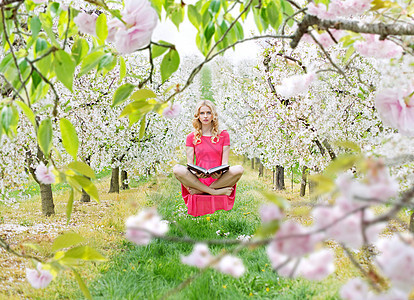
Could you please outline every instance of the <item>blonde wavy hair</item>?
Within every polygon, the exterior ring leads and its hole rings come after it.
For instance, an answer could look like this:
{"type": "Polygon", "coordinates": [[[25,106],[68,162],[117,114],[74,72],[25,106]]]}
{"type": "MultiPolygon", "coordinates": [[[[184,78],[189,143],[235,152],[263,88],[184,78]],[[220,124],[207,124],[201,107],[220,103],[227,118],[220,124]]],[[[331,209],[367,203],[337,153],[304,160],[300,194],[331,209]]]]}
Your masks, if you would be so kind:
{"type": "Polygon", "coordinates": [[[219,128],[218,115],[214,104],[209,100],[202,100],[197,103],[194,115],[192,122],[194,129],[194,139],[193,144],[196,145],[201,143],[202,129],[202,125],[199,119],[200,112],[200,108],[203,106],[207,106],[211,111],[213,116],[211,134],[212,134],[211,138],[211,142],[216,144],[219,140],[219,128]]]}

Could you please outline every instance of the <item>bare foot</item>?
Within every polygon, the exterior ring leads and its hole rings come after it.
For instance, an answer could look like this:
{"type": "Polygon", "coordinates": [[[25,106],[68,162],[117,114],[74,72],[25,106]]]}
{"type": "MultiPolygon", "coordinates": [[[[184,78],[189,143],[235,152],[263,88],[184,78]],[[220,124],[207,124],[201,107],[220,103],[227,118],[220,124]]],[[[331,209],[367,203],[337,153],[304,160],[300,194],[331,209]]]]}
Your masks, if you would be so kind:
{"type": "Polygon", "coordinates": [[[198,194],[203,194],[205,193],[201,191],[194,188],[188,188],[189,191],[191,195],[198,194]]]}
{"type": "Polygon", "coordinates": [[[233,187],[226,187],[224,188],[216,189],[214,195],[225,195],[229,196],[232,192],[233,191],[233,187]]]}

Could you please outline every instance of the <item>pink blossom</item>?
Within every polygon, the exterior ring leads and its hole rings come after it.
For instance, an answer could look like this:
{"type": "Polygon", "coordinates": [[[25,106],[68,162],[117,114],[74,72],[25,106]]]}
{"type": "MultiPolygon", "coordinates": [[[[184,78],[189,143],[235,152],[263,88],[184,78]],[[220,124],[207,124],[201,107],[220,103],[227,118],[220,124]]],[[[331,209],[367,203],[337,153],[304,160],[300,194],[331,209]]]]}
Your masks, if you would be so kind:
{"type": "Polygon", "coordinates": [[[283,79],[280,85],[279,84],[276,88],[277,93],[281,95],[282,97],[287,98],[293,97],[304,93],[308,90],[310,85],[316,78],[316,73],[309,73],[302,75],[296,75],[283,79]]]}
{"type": "Polygon", "coordinates": [[[300,264],[298,270],[298,274],[308,279],[313,280],[321,280],[333,272],[335,268],[333,260],[334,260],[334,255],[331,250],[326,249],[310,254],[309,257],[303,259],[300,264]]]}
{"type": "Polygon", "coordinates": [[[371,292],[368,298],[368,300],[405,300],[409,299],[409,295],[408,293],[394,288],[391,288],[384,293],[379,294],[375,294],[371,292]]]}
{"type": "Polygon", "coordinates": [[[346,211],[350,211],[362,206],[369,204],[369,202],[376,202],[374,200],[385,201],[392,197],[396,196],[398,193],[399,186],[396,180],[392,179],[389,175],[388,170],[383,166],[381,167],[375,167],[375,169],[369,169],[365,181],[358,181],[346,174],[340,175],[336,181],[338,187],[343,196],[341,197],[339,202],[346,211]]]}
{"type": "Polygon", "coordinates": [[[47,270],[42,269],[42,264],[38,263],[36,269],[32,269],[26,268],[26,276],[29,283],[36,289],[43,288],[47,287],[52,280],[53,279],[53,275],[47,270]]]}
{"type": "Polygon", "coordinates": [[[35,4],[39,4],[47,2],[49,0],[33,0],[33,1],[35,4]]]}
{"type": "Polygon", "coordinates": [[[333,20],[339,17],[350,17],[362,14],[370,8],[370,4],[372,0],[332,0],[328,7],[324,4],[320,3],[316,5],[311,2],[307,7],[307,13],[319,17],[320,19],[333,20]]]}
{"type": "Polygon", "coordinates": [[[232,276],[237,278],[243,275],[245,271],[245,268],[241,259],[230,255],[224,255],[220,260],[215,267],[217,270],[225,274],[228,274],[232,276]]]}
{"type": "Polygon", "coordinates": [[[113,21],[110,24],[108,33],[109,37],[108,41],[114,41],[116,49],[122,54],[132,53],[132,52],[149,44],[151,39],[152,33],[158,21],[158,16],[148,0],[125,0],[125,9],[121,12],[122,18],[126,25],[121,22],[113,21]]]}
{"type": "Polygon", "coordinates": [[[413,242],[411,236],[408,241],[403,241],[398,237],[394,237],[390,239],[383,239],[377,243],[380,254],[377,258],[377,262],[386,276],[390,279],[394,286],[407,292],[411,290],[414,284],[414,248],[408,242],[413,242]]]}
{"type": "Polygon", "coordinates": [[[345,300],[363,300],[368,299],[369,289],[368,285],[359,278],[354,278],[350,280],[343,286],[342,287],[340,291],[340,296],[345,300]]]}
{"type": "Polygon", "coordinates": [[[199,268],[204,268],[208,266],[212,261],[214,257],[210,254],[208,247],[206,244],[196,244],[193,251],[190,255],[186,256],[181,256],[181,259],[182,263],[192,266],[195,266],[199,268]]]}
{"type": "Polygon", "coordinates": [[[141,211],[138,215],[134,216],[130,216],[126,221],[126,238],[130,240],[138,245],[146,245],[150,242],[152,235],[161,236],[165,234],[168,230],[168,225],[165,221],[161,220],[161,218],[158,214],[155,208],[149,208],[141,211]]]}
{"type": "MultiPolygon", "coordinates": [[[[335,44],[335,41],[338,42],[340,38],[344,35],[344,31],[332,29],[333,30],[329,30],[330,34],[326,31],[319,33],[315,31],[312,32],[312,34],[315,38],[324,48],[328,48],[335,44]]],[[[304,34],[302,41],[315,44],[315,42],[313,38],[308,34],[304,34]]]]}
{"type": "Polygon", "coordinates": [[[96,36],[96,21],[98,17],[95,13],[89,14],[82,12],[81,12],[73,19],[74,23],[78,26],[79,30],[83,33],[92,35],[96,36]]]}
{"type": "Polygon", "coordinates": [[[315,247],[316,243],[321,242],[321,236],[313,234],[307,234],[308,230],[304,227],[297,223],[293,221],[287,221],[281,225],[280,229],[276,234],[273,241],[270,244],[272,250],[291,257],[295,257],[302,256],[313,251],[315,247]]]}
{"type": "Polygon", "coordinates": [[[400,57],[403,51],[402,47],[386,39],[382,40],[379,39],[379,35],[371,34],[362,34],[364,41],[359,41],[354,44],[355,48],[362,56],[378,58],[380,59],[383,58],[387,59],[400,57]]]}
{"type": "Polygon", "coordinates": [[[375,224],[365,228],[365,234],[366,242],[364,239],[362,224],[362,216],[364,221],[371,221],[374,217],[372,212],[368,210],[360,211],[353,211],[360,207],[351,202],[345,197],[341,196],[336,201],[336,205],[332,207],[318,207],[313,210],[314,224],[315,228],[324,229],[328,238],[338,241],[354,248],[358,248],[362,246],[364,242],[371,243],[376,241],[380,232],[384,229],[385,224],[381,223],[375,224]]]}
{"type": "Polygon", "coordinates": [[[283,213],[280,208],[276,205],[272,203],[268,204],[265,204],[261,205],[260,210],[260,215],[263,223],[264,222],[270,222],[274,220],[281,220],[283,217],[283,213]]]}
{"type": "Polygon", "coordinates": [[[414,91],[414,87],[410,86],[408,88],[398,87],[384,89],[378,92],[375,100],[377,109],[384,123],[394,128],[398,129],[401,134],[409,136],[414,136],[414,95],[412,94],[414,91]]]}
{"type": "Polygon", "coordinates": [[[173,118],[177,117],[181,112],[182,108],[180,104],[179,103],[175,103],[171,105],[164,109],[163,113],[164,117],[172,119],[173,118]]]}
{"type": "Polygon", "coordinates": [[[289,256],[279,253],[274,243],[271,243],[267,246],[266,251],[268,256],[270,260],[272,267],[277,271],[279,275],[286,277],[290,277],[295,275],[294,274],[296,262],[294,259],[289,258],[289,256]]]}
{"type": "Polygon", "coordinates": [[[43,162],[41,162],[37,167],[35,171],[36,178],[42,183],[45,184],[51,184],[55,182],[55,176],[52,172],[53,168],[53,166],[50,166],[49,168],[45,166],[43,162]]]}

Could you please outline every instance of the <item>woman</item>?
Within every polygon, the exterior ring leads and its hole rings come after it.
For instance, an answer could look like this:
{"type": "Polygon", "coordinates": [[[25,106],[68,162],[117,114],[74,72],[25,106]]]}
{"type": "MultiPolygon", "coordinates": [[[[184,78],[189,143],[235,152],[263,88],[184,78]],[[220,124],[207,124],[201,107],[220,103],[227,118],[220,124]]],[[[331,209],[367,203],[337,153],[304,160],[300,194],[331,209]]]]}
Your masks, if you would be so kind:
{"type": "MultiPolygon", "coordinates": [[[[226,130],[219,132],[218,116],[214,104],[208,100],[204,100],[197,103],[193,121],[194,131],[187,136],[186,145],[187,163],[194,164],[194,154],[196,158],[196,165],[207,169],[225,164],[228,164],[230,149],[230,142],[229,135],[226,130]]],[[[194,174],[187,169],[187,167],[180,165],[175,165],[172,172],[183,185],[182,192],[184,200],[188,194],[193,195],[199,194],[220,195],[224,195],[229,196],[235,192],[235,185],[244,172],[243,167],[239,165],[230,167],[228,171],[224,173],[216,173],[209,177],[205,176],[201,173],[194,174]]]]}

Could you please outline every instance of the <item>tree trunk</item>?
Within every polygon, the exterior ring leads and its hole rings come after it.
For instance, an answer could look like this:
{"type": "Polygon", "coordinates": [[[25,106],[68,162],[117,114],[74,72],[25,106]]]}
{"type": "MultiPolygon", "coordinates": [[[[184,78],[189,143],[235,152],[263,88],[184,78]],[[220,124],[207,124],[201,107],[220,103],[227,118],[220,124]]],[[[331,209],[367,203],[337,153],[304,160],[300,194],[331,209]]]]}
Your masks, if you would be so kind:
{"type": "Polygon", "coordinates": [[[411,213],[409,227],[409,231],[412,233],[414,233],[414,211],[411,213]]]}
{"type": "MultiPolygon", "coordinates": [[[[83,202],[90,202],[91,200],[90,195],[86,193],[87,192],[83,189],[82,188],[82,193],[80,201],[83,202]]],[[[90,161],[91,157],[90,155],[85,159],[85,163],[90,166],[90,161]]],[[[91,178],[84,176],[89,179],[91,178]]]]}
{"type": "Polygon", "coordinates": [[[55,214],[52,191],[51,184],[46,184],[40,183],[41,201],[42,207],[42,211],[43,215],[48,216],[55,214]]]}
{"type": "Polygon", "coordinates": [[[258,177],[263,177],[263,165],[258,157],[257,159],[256,157],[256,162],[258,166],[258,170],[259,172],[258,177]]]}
{"type": "Polygon", "coordinates": [[[251,160],[251,167],[254,171],[255,164],[255,160],[254,156],[251,160]]]}
{"type": "Polygon", "coordinates": [[[307,183],[307,178],[308,168],[305,166],[303,166],[302,175],[301,187],[300,192],[300,196],[305,196],[307,183]]]}
{"type": "Polygon", "coordinates": [[[274,169],[272,173],[273,177],[272,175],[272,180],[273,190],[277,189],[276,188],[276,172],[274,169]]]}
{"type": "Polygon", "coordinates": [[[124,190],[129,189],[129,186],[127,182],[128,177],[127,176],[127,171],[123,170],[121,172],[121,189],[124,190]]]}
{"type": "Polygon", "coordinates": [[[80,201],[83,202],[90,202],[91,200],[90,195],[86,193],[87,192],[83,189],[82,188],[82,193],[80,201]]]}
{"type": "Polygon", "coordinates": [[[281,190],[285,189],[284,176],[284,167],[280,166],[276,166],[276,182],[275,189],[277,190],[281,190]]]}
{"type": "Polygon", "coordinates": [[[119,167],[115,167],[117,168],[112,168],[112,173],[110,185],[110,189],[108,193],[118,193],[119,195],[119,187],[120,189],[119,180],[119,167]]]}

